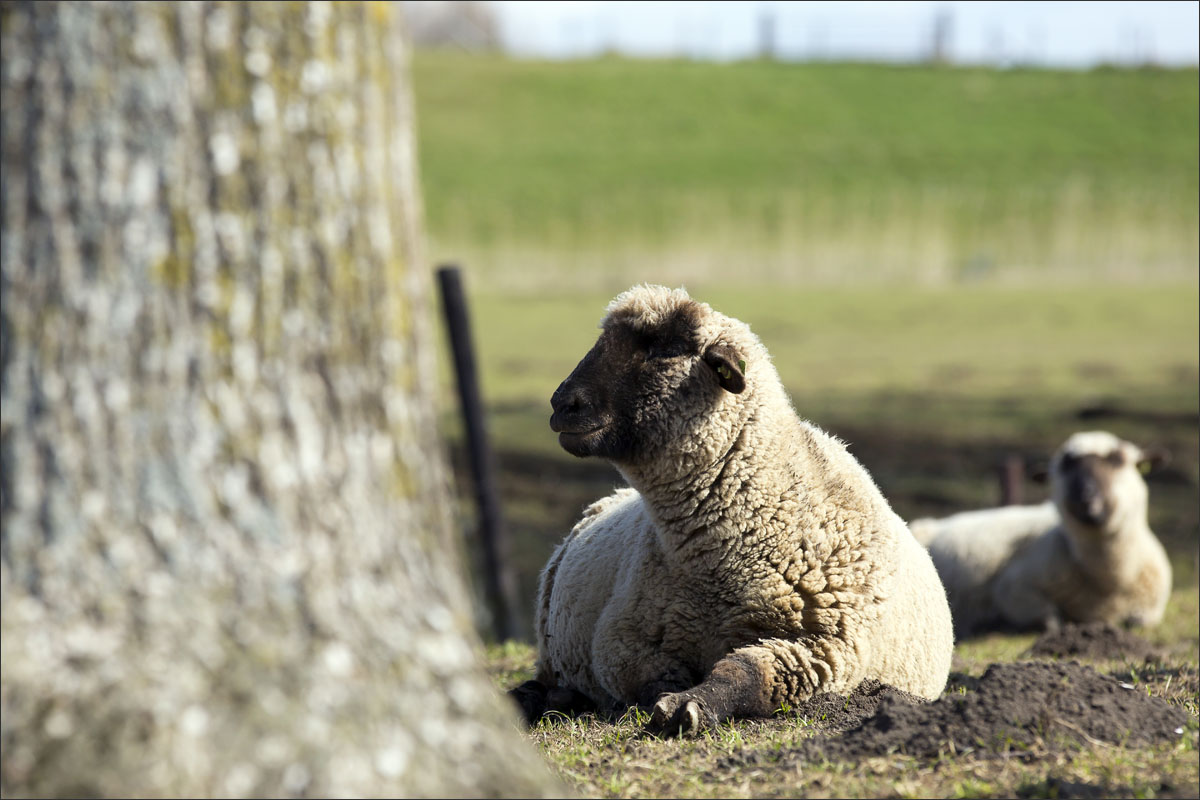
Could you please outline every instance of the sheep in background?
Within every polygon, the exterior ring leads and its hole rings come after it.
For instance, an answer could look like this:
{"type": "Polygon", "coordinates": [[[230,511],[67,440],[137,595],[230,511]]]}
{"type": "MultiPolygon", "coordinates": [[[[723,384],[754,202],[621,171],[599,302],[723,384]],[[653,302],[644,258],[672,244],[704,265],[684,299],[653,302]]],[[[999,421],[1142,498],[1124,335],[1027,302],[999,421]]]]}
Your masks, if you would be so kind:
{"type": "Polygon", "coordinates": [[[540,578],[535,620],[538,651],[536,678],[512,691],[532,721],[548,708],[574,710],[593,705],[613,711],[636,704],[652,710],[649,730],[674,734],[698,730],[732,717],[765,716],[821,691],[848,692],[869,677],[927,698],[937,698],[947,681],[953,646],[951,615],[931,560],[843,444],[797,416],[763,345],[748,326],[690,298],[685,291],[648,286],[633,288],[611,302],[595,345],[553,395],[551,426],[568,453],[607,459],[631,485],[591,506],[550,559],[540,578]]]}
{"type": "Polygon", "coordinates": [[[994,627],[1053,628],[1064,622],[1091,622],[1150,626],[1160,622],[1171,588],[1171,569],[1166,553],[1147,523],[1148,490],[1140,472],[1161,458],[1107,432],[1077,432],[1054,454],[1050,466],[1052,500],[1037,506],[1006,507],[961,513],[942,519],[919,519],[909,525],[915,537],[928,548],[947,590],[959,638],[994,627]]]}

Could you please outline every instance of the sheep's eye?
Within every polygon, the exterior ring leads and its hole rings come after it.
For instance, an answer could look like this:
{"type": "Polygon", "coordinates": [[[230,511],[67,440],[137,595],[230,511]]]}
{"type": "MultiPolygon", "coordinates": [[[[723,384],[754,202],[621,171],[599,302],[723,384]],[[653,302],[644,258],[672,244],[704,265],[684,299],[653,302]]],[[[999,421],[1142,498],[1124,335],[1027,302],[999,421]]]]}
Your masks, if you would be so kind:
{"type": "Polygon", "coordinates": [[[1067,471],[1074,469],[1078,464],[1078,456],[1068,453],[1062,455],[1059,462],[1060,470],[1067,471]]]}
{"type": "Polygon", "coordinates": [[[1125,456],[1119,449],[1108,454],[1105,459],[1109,464],[1115,467],[1122,467],[1125,463],[1125,456]]]}
{"type": "Polygon", "coordinates": [[[635,333],[632,337],[632,347],[637,351],[651,356],[655,341],[652,336],[642,333],[635,333]]]}

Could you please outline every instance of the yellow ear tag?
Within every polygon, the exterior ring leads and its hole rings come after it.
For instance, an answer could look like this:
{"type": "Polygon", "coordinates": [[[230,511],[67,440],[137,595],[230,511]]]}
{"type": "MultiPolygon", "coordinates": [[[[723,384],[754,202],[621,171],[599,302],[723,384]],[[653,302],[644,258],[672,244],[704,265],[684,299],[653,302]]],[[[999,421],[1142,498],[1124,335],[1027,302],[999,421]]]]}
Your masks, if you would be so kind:
{"type": "Polygon", "coordinates": [[[1138,467],[1139,471],[1143,474],[1148,474],[1151,470],[1151,462],[1148,460],[1143,460],[1138,463],[1138,467]]]}
{"type": "Polygon", "coordinates": [[[745,373],[746,367],[746,361],[743,359],[739,359],[739,367],[742,372],[745,373]]]}

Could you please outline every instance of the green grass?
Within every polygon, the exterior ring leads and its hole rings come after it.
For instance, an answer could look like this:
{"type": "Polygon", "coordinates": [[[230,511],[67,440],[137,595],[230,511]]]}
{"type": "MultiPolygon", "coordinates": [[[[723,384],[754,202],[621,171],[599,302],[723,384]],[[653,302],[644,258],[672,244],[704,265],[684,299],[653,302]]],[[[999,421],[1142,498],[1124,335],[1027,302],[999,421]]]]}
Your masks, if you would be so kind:
{"type": "Polygon", "coordinates": [[[609,59],[549,63],[445,53],[417,53],[414,68],[424,192],[436,257],[466,260],[493,286],[591,286],[640,278],[793,282],[920,281],[926,283],[1096,278],[1194,280],[1197,255],[1198,94],[1196,70],[1104,70],[1081,72],[845,64],[711,63],[609,59]]]}

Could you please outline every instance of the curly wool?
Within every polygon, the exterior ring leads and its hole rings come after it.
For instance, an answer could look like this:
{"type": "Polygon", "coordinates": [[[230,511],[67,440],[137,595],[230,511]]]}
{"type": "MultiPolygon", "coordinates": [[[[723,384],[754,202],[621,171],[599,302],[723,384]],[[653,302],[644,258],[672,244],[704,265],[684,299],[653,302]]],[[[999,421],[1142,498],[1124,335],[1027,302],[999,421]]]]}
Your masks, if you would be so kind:
{"type": "Polygon", "coordinates": [[[748,326],[691,299],[685,291],[646,286],[632,289],[613,300],[601,327],[625,325],[636,331],[657,328],[685,309],[692,323],[682,335],[693,336],[700,349],[720,343],[744,355],[745,389],[739,393],[705,391],[712,379],[691,360],[663,360],[664,384],[679,387],[675,392],[647,391],[637,404],[669,404],[669,414],[644,413],[657,427],[644,435],[654,442],[653,458],[616,465],[631,486],[593,504],[551,557],[540,578],[535,619],[539,651],[536,678],[546,685],[573,688],[602,706],[649,705],[659,694],[697,685],[722,658],[734,655],[763,678],[756,706],[769,712],[785,703],[795,704],[820,691],[847,692],[869,677],[930,699],[939,695],[947,680],[953,643],[947,598],[929,558],[843,443],[797,417],[766,350],[748,326]]]}

